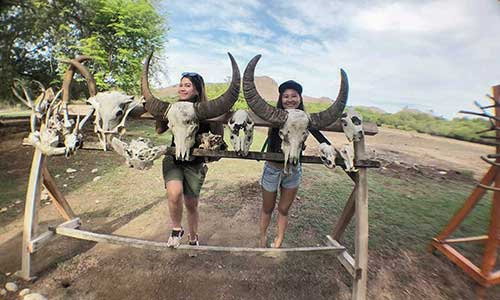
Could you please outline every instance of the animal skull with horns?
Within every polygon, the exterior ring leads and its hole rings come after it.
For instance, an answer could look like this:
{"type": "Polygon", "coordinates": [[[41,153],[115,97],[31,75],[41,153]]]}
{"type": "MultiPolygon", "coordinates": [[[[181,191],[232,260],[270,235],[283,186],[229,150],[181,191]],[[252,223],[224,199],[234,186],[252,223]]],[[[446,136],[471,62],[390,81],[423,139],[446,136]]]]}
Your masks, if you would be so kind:
{"type": "Polygon", "coordinates": [[[240,89],[240,73],[237,65],[232,55],[228,53],[232,66],[232,81],[227,91],[219,97],[213,100],[194,103],[186,101],[179,101],[171,104],[166,102],[161,101],[152,94],[149,87],[148,76],[149,66],[153,53],[151,53],[145,62],[141,78],[141,86],[142,94],[145,100],[145,109],[157,120],[157,132],[160,133],[164,131],[166,121],[171,129],[173,134],[175,143],[177,160],[190,160],[190,148],[195,144],[195,135],[199,127],[199,122],[208,119],[216,117],[225,113],[229,110],[237,100],[240,89]]]}
{"type": "Polygon", "coordinates": [[[128,115],[131,111],[138,103],[133,101],[133,97],[121,92],[114,91],[102,92],[97,92],[96,84],[95,80],[87,68],[80,63],[91,58],[85,56],[80,56],[79,58],[63,62],[71,64],[65,75],[63,86],[63,102],[68,103],[70,88],[74,73],[74,68],[78,69],[87,82],[90,98],[86,101],[94,107],[85,118],[85,122],[95,111],[94,130],[97,134],[104,151],[109,150],[112,136],[116,134],[122,136],[125,132],[125,122],[128,115]]]}
{"type": "Polygon", "coordinates": [[[348,82],[346,72],[341,69],[341,83],[339,93],[335,102],[329,108],[324,111],[317,113],[308,114],[301,110],[297,109],[284,109],[276,108],[268,104],[259,94],[255,86],[254,79],[254,73],[256,65],[262,55],[256,55],[249,63],[244,73],[243,82],[243,90],[245,98],[250,108],[261,118],[269,122],[274,126],[280,128],[279,133],[282,142],[281,146],[284,156],[284,163],[286,169],[288,160],[294,165],[298,164],[303,144],[308,135],[308,129],[315,129],[319,130],[335,122],[341,115],[347,103],[348,91],[348,82]]]}
{"type": "Polygon", "coordinates": [[[230,139],[234,149],[237,153],[243,156],[247,156],[251,146],[253,139],[253,132],[255,124],[249,115],[247,111],[243,110],[237,110],[228,121],[228,125],[230,129],[230,139]],[[244,132],[240,135],[240,131],[244,132]]]}

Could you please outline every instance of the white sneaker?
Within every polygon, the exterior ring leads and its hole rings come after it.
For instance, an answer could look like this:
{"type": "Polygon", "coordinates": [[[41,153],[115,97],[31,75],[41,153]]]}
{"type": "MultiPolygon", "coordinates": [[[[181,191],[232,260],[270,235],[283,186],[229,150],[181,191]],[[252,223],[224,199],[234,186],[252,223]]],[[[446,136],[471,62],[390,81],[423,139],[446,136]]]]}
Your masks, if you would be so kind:
{"type": "Polygon", "coordinates": [[[172,229],[171,234],[167,242],[167,246],[173,248],[178,248],[180,245],[182,238],[184,234],[184,231],[181,227],[181,230],[173,230],[172,229]]]}

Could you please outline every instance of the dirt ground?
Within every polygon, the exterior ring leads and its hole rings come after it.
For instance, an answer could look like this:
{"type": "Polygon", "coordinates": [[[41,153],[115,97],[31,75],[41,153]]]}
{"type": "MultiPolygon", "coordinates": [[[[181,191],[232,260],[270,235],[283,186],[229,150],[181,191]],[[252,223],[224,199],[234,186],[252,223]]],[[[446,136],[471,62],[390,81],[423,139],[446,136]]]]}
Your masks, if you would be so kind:
{"type": "MultiPolygon", "coordinates": [[[[28,283],[17,280],[22,288],[27,287],[53,299],[349,299],[352,281],[333,255],[319,255],[292,254],[275,257],[220,253],[199,253],[195,256],[173,251],[160,252],[87,242],[58,237],[34,256],[35,269],[40,270],[36,281],[28,283]]],[[[54,158],[49,159],[52,174],[63,174],[57,181],[75,211],[82,219],[83,229],[166,242],[169,225],[167,221],[168,212],[158,164],[138,177],[138,171],[117,166],[110,174],[91,173],[93,168],[99,169],[102,158],[97,158],[93,152],[81,151],[74,159],[54,158]],[[76,178],[70,179],[63,171],[69,167],[77,169],[76,178]],[[72,187],[74,180],[79,180],[80,188],[72,187]],[[102,175],[102,180],[92,181],[98,175],[102,175]],[[110,191],[99,195],[98,190],[110,191]]],[[[371,156],[381,161],[384,169],[393,170],[393,176],[406,176],[405,170],[417,170],[426,176],[431,176],[480,177],[488,166],[478,156],[495,152],[491,147],[415,133],[382,128],[377,136],[367,138],[368,150],[371,156]]],[[[257,180],[262,163],[242,162],[240,170],[232,174],[231,192],[222,192],[217,167],[226,168],[224,160],[212,164],[202,195],[200,206],[202,216],[200,234],[202,244],[255,247],[257,243],[260,190],[257,180]]],[[[383,300],[396,299],[472,299],[471,280],[445,259],[427,254],[401,252],[389,257],[371,252],[369,260],[369,299],[383,300]],[[431,261],[424,269],[419,265],[421,260],[431,261]]],[[[20,268],[20,255],[22,231],[22,202],[9,207],[9,214],[0,214],[0,283],[14,280],[12,274],[20,268]]],[[[23,133],[8,132],[0,135],[0,171],[19,179],[28,178],[32,149],[20,146],[23,133]]],[[[41,228],[62,221],[51,204],[43,204],[40,215],[41,228]]],[[[103,156],[108,164],[122,165],[122,159],[110,152],[103,156]]],[[[327,133],[336,146],[346,142],[344,134],[327,133]]],[[[500,299],[496,289],[489,299],[500,299]]],[[[314,151],[316,146],[310,142],[307,151],[314,151]]],[[[18,299],[11,292],[5,299],[18,299]]]]}

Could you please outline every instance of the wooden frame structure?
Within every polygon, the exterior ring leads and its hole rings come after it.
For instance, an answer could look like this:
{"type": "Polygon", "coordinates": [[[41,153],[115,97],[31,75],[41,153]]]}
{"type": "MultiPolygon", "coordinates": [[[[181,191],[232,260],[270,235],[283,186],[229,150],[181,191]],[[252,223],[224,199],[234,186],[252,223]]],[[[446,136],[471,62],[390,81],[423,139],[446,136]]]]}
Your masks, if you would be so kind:
{"type": "MultiPolygon", "coordinates": [[[[166,242],[159,242],[108,234],[100,234],[80,229],[80,219],[76,217],[69,204],[56,185],[46,166],[46,158],[39,149],[35,148],[30,174],[25,206],[21,270],[17,272],[17,276],[26,280],[34,279],[31,263],[34,254],[55,235],[60,235],[79,239],[155,250],[178,251],[210,251],[271,253],[276,254],[288,252],[321,252],[336,253],[338,259],[352,277],[353,283],[352,300],[365,300],[367,293],[368,237],[368,202],[367,169],[380,167],[380,162],[366,159],[365,142],[364,135],[375,135],[378,131],[375,124],[363,124],[364,134],[358,141],[354,141],[355,160],[354,164],[358,172],[348,174],[353,181],[355,185],[344,210],[333,230],[332,235],[326,237],[325,246],[315,247],[282,248],[278,249],[208,246],[194,246],[182,245],[174,250],[168,248],[166,242]],[[38,214],[40,206],[40,197],[42,185],[46,188],[57,210],[66,221],[40,234],[38,224],[38,214]],[[340,238],[353,216],[355,219],[355,253],[354,257],[350,255],[345,247],[340,244],[340,238]]],[[[231,151],[210,151],[198,149],[194,149],[192,156],[206,156],[261,160],[283,160],[283,154],[252,152],[244,158],[231,151]]],[[[300,159],[304,163],[322,163],[318,157],[305,156],[300,159]]],[[[75,109],[73,106],[73,115],[85,115],[88,107],[82,107],[75,109]]],[[[271,126],[267,122],[255,116],[256,126],[271,126]]],[[[343,131],[338,122],[325,130],[330,131],[343,131]]],[[[207,121],[211,122],[223,122],[231,117],[228,115],[207,121]]],[[[175,148],[169,148],[167,153],[175,153],[175,148]]],[[[337,165],[343,165],[339,160],[337,165]]]]}
{"type": "Polygon", "coordinates": [[[496,154],[480,157],[485,161],[491,165],[491,166],[467,199],[464,204],[453,217],[445,228],[432,240],[429,251],[438,250],[475,280],[481,287],[478,291],[478,296],[482,297],[484,293],[484,288],[494,285],[500,284],[500,270],[494,271],[498,254],[497,250],[500,249],[500,84],[492,88],[494,95],[489,97],[495,104],[479,108],[483,109],[483,114],[476,114],[490,118],[492,127],[488,131],[496,131],[495,141],[496,150],[496,154]],[[491,217],[487,235],[459,238],[449,238],[454,231],[458,228],[463,221],[470,213],[481,198],[485,195],[487,191],[492,191],[493,195],[492,200],[491,217]],[[484,244],[485,248],[483,255],[481,266],[477,266],[452,246],[455,243],[469,243],[471,242],[479,242],[484,244]],[[495,115],[490,115],[484,111],[488,108],[495,108],[495,115]]]}

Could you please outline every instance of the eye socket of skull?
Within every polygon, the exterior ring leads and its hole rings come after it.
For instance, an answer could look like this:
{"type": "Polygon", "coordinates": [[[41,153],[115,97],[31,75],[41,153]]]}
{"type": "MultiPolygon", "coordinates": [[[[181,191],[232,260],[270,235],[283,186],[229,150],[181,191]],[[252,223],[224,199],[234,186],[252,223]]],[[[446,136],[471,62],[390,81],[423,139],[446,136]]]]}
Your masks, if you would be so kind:
{"type": "Polygon", "coordinates": [[[234,119],[230,119],[229,122],[229,124],[233,125],[235,122],[235,120],[234,119]]]}
{"type": "Polygon", "coordinates": [[[345,119],[341,119],[341,123],[343,127],[347,127],[348,125],[347,121],[345,119]]]}
{"type": "Polygon", "coordinates": [[[121,117],[123,114],[124,113],[123,110],[120,110],[116,112],[115,116],[117,117],[121,117]]]}
{"type": "Polygon", "coordinates": [[[361,121],[362,123],[361,119],[356,116],[353,116],[351,119],[354,125],[361,125],[361,121]]]}

